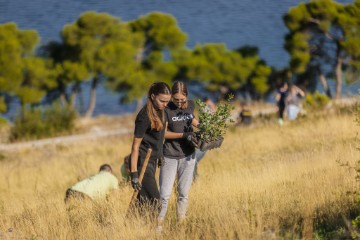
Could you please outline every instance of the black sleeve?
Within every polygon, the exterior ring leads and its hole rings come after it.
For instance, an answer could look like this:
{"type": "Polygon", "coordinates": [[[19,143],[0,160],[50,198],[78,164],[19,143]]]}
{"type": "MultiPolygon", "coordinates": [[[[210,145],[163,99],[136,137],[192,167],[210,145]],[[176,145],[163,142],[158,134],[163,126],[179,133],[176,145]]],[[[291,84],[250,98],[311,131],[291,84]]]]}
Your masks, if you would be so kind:
{"type": "Polygon", "coordinates": [[[146,111],[140,111],[136,118],[135,123],[135,127],[134,134],[136,138],[143,138],[146,132],[150,126],[150,121],[147,115],[146,111]]]}
{"type": "Polygon", "coordinates": [[[164,120],[165,126],[168,124],[169,120],[168,111],[170,109],[166,108],[165,109],[163,112],[164,116],[164,120]]]}

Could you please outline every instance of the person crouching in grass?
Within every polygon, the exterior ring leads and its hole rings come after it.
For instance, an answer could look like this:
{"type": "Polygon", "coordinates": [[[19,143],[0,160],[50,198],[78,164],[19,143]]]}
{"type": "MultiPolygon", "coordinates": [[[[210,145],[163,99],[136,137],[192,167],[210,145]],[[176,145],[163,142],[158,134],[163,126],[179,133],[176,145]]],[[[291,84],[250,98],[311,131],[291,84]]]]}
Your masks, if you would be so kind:
{"type": "Polygon", "coordinates": [[[112,173],[112,167],[108,164],[104,164],[100,166],[99,173],[93,176],[87,178],[77,183],[68,189],[67,190],[65,196],[65,203],[69,202],[71,198],[72,199],[89,199],[93,200],[99,198],[103,198],[112,191],[119,188],[118,180],[112,173]]]}

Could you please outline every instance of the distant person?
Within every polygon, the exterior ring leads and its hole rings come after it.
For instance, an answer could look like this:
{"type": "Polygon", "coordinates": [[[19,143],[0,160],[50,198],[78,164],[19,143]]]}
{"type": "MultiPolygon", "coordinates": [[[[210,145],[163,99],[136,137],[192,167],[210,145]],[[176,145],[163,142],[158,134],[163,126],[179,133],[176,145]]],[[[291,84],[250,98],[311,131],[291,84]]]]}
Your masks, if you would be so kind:
{"type": "Polygon", "coordinates": [[[240,103],[241,109],[239,116],[240,124],[241,125],[247,126],[251,124],[252,118],[252,113],[249,106],[246,102],[242,102],[240,103]]]}
{"type": "Polygon", "coordinates": [[[158,187],[155,176],[158,159],[161,159],[163,155],[163,144],[166,125],[166,119],[164,110],[171,99],[171,92],[169,86],[163,82],[157,82],[152,84],[148,91],[148,95],[146,104],[139,112],[136,117],[135,124],[134,137],[131,151],[130,164],[130,170],[131,184],[134,189],[139,191],[137,198],[138,201],[135,206],[140,210],[150,210],[150,213],[156,213],[160,208],[160,196],[158,187]],[[138,172],[141,171],[148,149],[151,148],[152,152],[141,184],[140,182],[138,172]]]}
{"type": "Polygon", "coordinates": [[[295,85],[292,85],[290,88],[289,95],[288,93],[287,100],[287,115],[289,120],[295,120],[297,117],[301,109],[301,98],[305,97],[305,93],[300,88],[295,85]]]}
{"type": "Polygon", "coordinates": [[[70,188],[66,191],[65,202],[68,202],[71,198],[82,199],[94,199],[103,198],[112,191],[119,188],[118,184],[118,180],[112,173],[112,167],[108,164],[104,164],[100,166],[99,173],[95,175],[85,179],[77,183],[70,188]]]}
{"type": "Polygon", "coordinates": [[[285,82],[284,82],[277,91],[276,95],[276,99],[278,108],[278,122],[281,127],[283,125],[284,117],[284,113],[286,106],[286,101],[288,94],[288,84],[285,82]]]}
{"type": "Polygon", "coordinates": [[[213,101],[209,98],[207,97],[206,96],[203,100],[206,105],[206,109],[210,112],[212,113],[216,112],[217,108],[213,101]]]}

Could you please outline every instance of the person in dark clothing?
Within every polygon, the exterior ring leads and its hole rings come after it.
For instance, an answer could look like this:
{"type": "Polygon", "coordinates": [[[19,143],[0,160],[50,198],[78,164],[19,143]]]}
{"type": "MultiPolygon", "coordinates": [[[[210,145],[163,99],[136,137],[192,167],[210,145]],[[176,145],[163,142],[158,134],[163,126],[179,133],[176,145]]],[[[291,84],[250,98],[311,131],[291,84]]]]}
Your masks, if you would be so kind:
{"type": "Polygon", "coordinates": [[[252,118],[252,113],[250,109],[248,104],[246,102],[242,102],[240,103],[241,109],[239,116],[240,121],[239,124],[247,126],[251,124],[252,118]]]}
{"type": "Polygon", "coordinates": [[[285,81],[278,90],[276,95],[276,99],[278,108],[278,121],[281,127],[283,125],[284,113],[286,106],[286,101],[288,94],[288,85],[285,81]]]}
{"type": "Polygon", "coordinates": [[[171,98],[171,94],[169,86],[165,83],[161,82],[153,83],[148,92],[147,104],[139,111],[135,121],[135,128],[130,160],[130,170],[131,184],[134,189],[139,190],[137,205],[142,208],[145,206],[159,210],[159,201],[160,197],[158,188],[155,177],[157,159],[161,158],[163,154],[163,145],[166,123],[164,110],[171,98]],[[152,152],[141,184],[139,181],[138,171],[140,172],[144,162],[147,152],[150,147],[152,152]]]}
{"type": "Polygon", "coordinates": [[[195,105],[193,101],[187,99],[188,95],[186,85],[182,82],[174,82],[172,89],[172,100],[165,111],[168,124],[165,134],[164,153],[164,164],[161,168],[160,175],[160,194],[162,207],[158,219],[158,231],[161,231],[162,227],[162,223],[166,214],[169,201],[175,179],[177,177],[177,191],[178,195],[177,202],[177,213],[178,221],[181,222],[185,219],[188,200],[188,195],[192,182],[194,169],[196,161],[195,152],[195,146],[191,143],[195,138],[195,134],[193,131],[193,126],[197,126],[198,122],[194,116],[194,111],[195,105]]]}

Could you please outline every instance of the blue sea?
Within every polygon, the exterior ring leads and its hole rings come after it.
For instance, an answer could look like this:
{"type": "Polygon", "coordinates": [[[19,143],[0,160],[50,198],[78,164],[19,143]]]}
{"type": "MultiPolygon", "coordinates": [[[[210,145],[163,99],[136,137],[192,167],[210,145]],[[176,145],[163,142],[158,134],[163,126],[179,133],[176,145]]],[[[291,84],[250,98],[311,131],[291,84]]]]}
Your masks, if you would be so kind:
{"type": "MultiPolygon", "coordinates": [[[[267,64],[280,69],[288,64],[289,56],[283,47],[285,34],[287,30],[283,23],[282,16],[292,7],[307,1],[291,0],[185,0],[178,1],[170,0],[132,0],[128,1],[122,0],[104,0],[100,1],[92,0],[34,0],[30,1],[20,0],[0,0],[0,23],[15,22],[22,29],[36,29],[40,35],[43,44],[51,40],[59,40],[59,34],[65,24],[74,22],[83,12],[90,11],[105,12],[118,17],[125,21],[133,20],[152,11],[158,11],[172,14],[177,20],[180,28],[188,34],[188,46],[192,47],[197,44],[208,43],[225,43],[230,50],[246,45],[258,46],[260,56],[267,64]]],[[[97,93],[97,103],[94,115],[105,114],[121,114],[133,111],[136,103],[123,105],[119,104],[119,95],[108,91],[100,87],[97,93]]],[[[357,84],[344,86],[343,95],[356,94],[360,86],[358,82],[357,84]]],[[[15,100],[11,105],[11,110],[6,116],[11,118],[18,104],[15,100]]],[[[86,106],[88,98],[88,92],[84,88],[83,97],[86,106]]],[[[349,3],[354,2],[349,0],[339,0],[338,3],[349,3]]]]}

